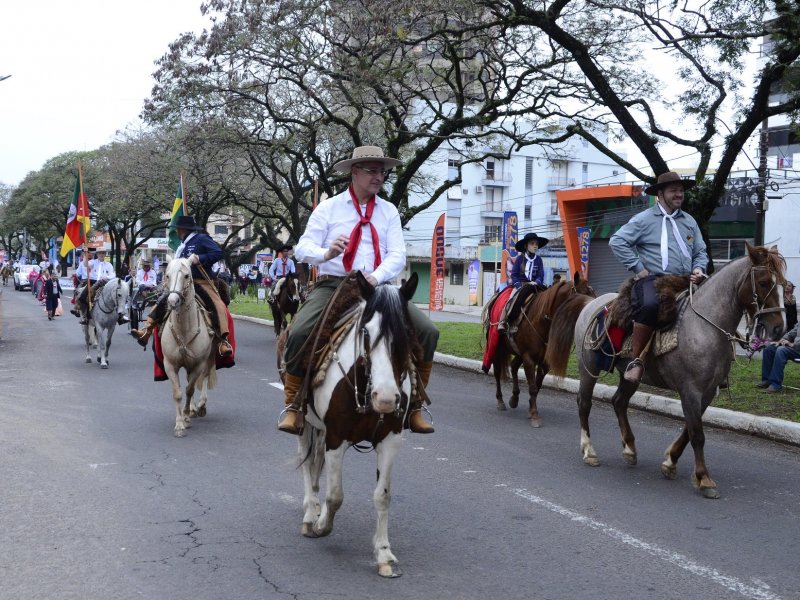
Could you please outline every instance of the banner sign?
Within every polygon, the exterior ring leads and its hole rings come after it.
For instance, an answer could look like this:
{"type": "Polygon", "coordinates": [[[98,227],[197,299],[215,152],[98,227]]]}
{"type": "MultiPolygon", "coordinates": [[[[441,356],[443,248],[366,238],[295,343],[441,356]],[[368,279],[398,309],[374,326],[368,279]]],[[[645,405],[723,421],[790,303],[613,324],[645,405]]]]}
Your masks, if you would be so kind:
{"type": "Polygon", "coordinates": [[[504,211],[502,231],[503,248],[511,258],[515,258],[518,254],[515,247],[518,240],[518,222],[517,213],[513,211],[504,211]]]}
{"type": "Polygon", "coordinates": [[[478,306],[478,286],[480,275],[480,261],[476,259],[469,264],[468,271],[468,282],[469,304],[472,306],[478,306]]]}
{"type": "Polygon", "coordinates": [[[580,265],[581,277],[588,281],[589,256],[591,228],[579,227],[577,230],[579,247],[580,265]]]}
{"type": "Polygon", "coordinates": [[[500,285],[507,284],[510,276],[509,265],[510,258],[510,254],[507,249],[504,248],[502,251],[501,258],[500,281],[500,285]]]}
{"type": "Polygon", "coordinates": [[[437,221],[433,231],[431,252],[430,287],[429,310],[434,311],[439,311],[443,310],[444,298],[445,253],[445,213],[442,213],[437,221]]]}

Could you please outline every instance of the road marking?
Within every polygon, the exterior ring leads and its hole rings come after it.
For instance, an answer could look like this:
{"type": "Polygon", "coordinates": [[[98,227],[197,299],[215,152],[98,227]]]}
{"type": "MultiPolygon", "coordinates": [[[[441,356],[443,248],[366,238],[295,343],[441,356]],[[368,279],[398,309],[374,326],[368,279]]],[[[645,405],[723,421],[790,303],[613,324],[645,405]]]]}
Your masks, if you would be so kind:
{"type": "Polygon", "coordinates": [[[103,466],[112,466],[118,464],[113,462],[108,462],[110,463],[90,463],[89,466],[92,469],[96,470],[98,467],[103,466]]]}
{"type": "Polygon", "coordinates": [[[620,530],[556,504],[530,493],[524,489],[516,489],[512,491],[517,496],[557,514],[564,516],[575,522],[600,532],[614,539],[681,568],[695,575],[706,578],[725,588],[749,598],[756,600],[780,600],[780,597],[771,592],[768,585],[758,580],[759,587],[746,584],[737,578],[726,575],[711,567],[702,565],[683,555],[636,538],[620,530]]]}
{"type": "Polygon", "coordinates": [[[271,382],[269,385],[276,388],[280,390],[282,390],[284,389],[284,385],[282,383],[278,382],[271,382]]]}

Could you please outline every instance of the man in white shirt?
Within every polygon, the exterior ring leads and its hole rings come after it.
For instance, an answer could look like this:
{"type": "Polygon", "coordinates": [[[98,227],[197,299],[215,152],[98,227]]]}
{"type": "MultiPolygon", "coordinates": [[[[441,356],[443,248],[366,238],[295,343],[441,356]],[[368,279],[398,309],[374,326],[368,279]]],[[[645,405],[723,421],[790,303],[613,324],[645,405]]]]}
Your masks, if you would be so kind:
{"type": "MultiPolygon", "coordinates": [[[[372,146],[355,148],[352,158],[333,165],[335,170],[351,174],[351,184],[347,190],[322,202],[310,216],[306,228],[295,249],[298,261],[318,265],[319,274],[313,290],[293,320],[286,339],[285,354],[287,360],[284,384],[286,411],[278,427],[282,431],[298,435],[302,430],[304,417],[295,404],[295,398],[301,387],[305,373],[302,365],[303,345],[339,283],[350,271],[359,270],[373,286],[390,282],[405,270],[406,254],[399,213],[394,205],[377,196],[391,168],[401,164],[400,160],[384,157],[382,149],[372,146]]],[[[408,311],[418,339],[424,350],[423,362],[417,366],[423,388],[427,387],[439,333],[435,326],[413,303],[408,302],[408,311]]],[[[409,415],[409,427],[414,433],[431,433],[435,430],[422,414],[422,400],[412,403],[409,415]]]]}
{"type": "MultiPolygon", "coordinates": [[[[117,277],[113,265],[105,260],[106,253],[104,249],[100,248],[96,250],[95,258],[89,261],[89,278],[91,285],[91,291],[93,300],[99,294],[103,286],[111,279],[117,277]]],[[[88,299],[88,286],[84,286],[79,293],[76,305],[81,319],[80,323],[85,324],[88,319],[88,312],[89,308],[88,299]]],[[[125,315],[121,315],[118,320],[119,325],[128,322],[129,318],[125,315]]]]}
{"type": "Polygon", "coordinates": [[[139,289],[147,290],[147,288],[153,289],[157,285],[156,275],[151,268],[151,261],[147,259],[142,259],[141,264],[141,268],[137,271],[136,280],[136,284],[139,289]]]}

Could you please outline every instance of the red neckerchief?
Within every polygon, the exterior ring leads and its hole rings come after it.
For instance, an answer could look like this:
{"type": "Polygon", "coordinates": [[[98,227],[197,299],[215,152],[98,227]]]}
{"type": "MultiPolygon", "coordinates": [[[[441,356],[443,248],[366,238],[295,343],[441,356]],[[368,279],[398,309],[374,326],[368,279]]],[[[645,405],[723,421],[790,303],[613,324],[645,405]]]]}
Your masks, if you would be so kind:
{"type": "Polygon", "coordinates": [[[378,233],[371,221],[376,203],[376,198],[374,195],[367,201],[365,214],[362,214],[361,208],[351,185],[349,191],[353,204],[360,218],[359,222],[355,226],[351,232],[349,242],[343,254],[343,265],[346,272],[351,272],[356,253],[361,241],[362,231],[363,225],[369,225],[371,230],[373,248],[375,259],[373,269],[376,269],[381,263],[381,257],[378,233]]]}
{"type": "Polygon", "coordinates": [[[288,259],[284,257],[282,257],[282,276],[285,276],[286,274],[287,262],[288,259]]]}

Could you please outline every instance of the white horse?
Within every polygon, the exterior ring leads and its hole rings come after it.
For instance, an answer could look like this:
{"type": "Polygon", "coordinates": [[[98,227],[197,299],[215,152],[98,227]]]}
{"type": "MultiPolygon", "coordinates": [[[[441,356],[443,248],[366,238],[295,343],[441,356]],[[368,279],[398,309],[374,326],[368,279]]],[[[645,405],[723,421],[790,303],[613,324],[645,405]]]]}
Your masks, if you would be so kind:
{"type": "Polygon", "coordinates": [[[86,363],[92,363],[91,348],[94,347],[98,350],[96,359],[102,369],[108,369],[108,353],[115,328],[117,324],[126,314],[126,306],[129,299],[130,291],[128,283],[116,277],[109,280],[103,287],[97,297],[93,300],[92,308],[89,312],[87,323],[83,325],[86,347],[86,363]]]}
{"type": "Polygon", "coordinates": [[[377,455],[377,480],[373,495],[377,516],[377,524],[373,540],[373,551],[382,577],[398,577],[401,573],[389,542],[388,529],[392,467],[399,450],[410,397],[413,377],[412,356],[419,350],[410,336],[406,305],[414,293],[417,283],[416,273],[400,289],[389,286],[372,287],[358,271],[356,275],[362,293],[361,312],[338,348],[321,384],[315,388],[308,408],[306,425],[299,439],[299,455],[302,462],[304,489],[302,535],[313,538],[325,536],[332,532],[334,517],[343,502],[342,468],[345,451],[351,446],[364,442],[373,445],[377,455]],[[319,496],[319,483],[323,467],[327,467],[327,495],[321,504],[319,496]]]}
{"type": "Polygon", "coordinates": [[[173,259],[168,265],[164,279],[164,288],[168,295],[168,316],[159,334],[163,355],[164,369],[172,385],[172,394],[176,409],[174,433],[176,437],[184,437],[192,416],[206,416],[207,390],[215,387],[216,379],[214,331],[196,298],[189,259],[173,259]],[[179,372],[182,367],[186,374],[185,401],[182,408],[182,395],[179,372]],[[201,391],[199,404],[192,401],[197,385],[201,391]]]}

